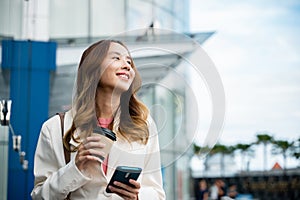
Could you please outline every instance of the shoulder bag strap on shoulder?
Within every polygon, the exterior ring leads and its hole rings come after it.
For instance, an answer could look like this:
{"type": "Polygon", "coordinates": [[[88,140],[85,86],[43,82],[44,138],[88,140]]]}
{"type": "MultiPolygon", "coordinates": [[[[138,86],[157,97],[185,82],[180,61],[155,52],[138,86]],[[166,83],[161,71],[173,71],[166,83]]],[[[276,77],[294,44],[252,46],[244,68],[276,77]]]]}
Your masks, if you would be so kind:
{"type": "MultiPolygon", "coordinates": [[[[66,163],[67,165],[70,161],[70,153],[65,147],[63,142],[64,134],[64,119],[65,113],[56,113],[59,115],[61,123],[61,127],[62,139],[62,143],[64,151],[65,164],[66,163]]],[[[70,200],[70,194],[72,193],[69,193],[65,199],[66,200],[70,200]]]]}
{"type": "MultiPolygon", "coordinates": [[[[63,142],[64,132],[64,119],[65,113],[57,113],[60,117],[61,122],[61,126],[62,140],[63,142]]],[[[64,154],[65,162],[67,165],[70,161],[70,153],[65,147],[63,143],[64,154]]]]}

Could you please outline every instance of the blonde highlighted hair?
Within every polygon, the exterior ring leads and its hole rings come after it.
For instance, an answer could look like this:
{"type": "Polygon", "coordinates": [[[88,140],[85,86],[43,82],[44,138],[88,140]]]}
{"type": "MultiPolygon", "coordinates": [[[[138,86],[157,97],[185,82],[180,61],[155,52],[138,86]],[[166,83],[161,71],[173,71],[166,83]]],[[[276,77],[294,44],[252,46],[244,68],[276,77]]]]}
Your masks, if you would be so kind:
{"type": "MultiPolygon", "coordinates": [[[[115,40],[102,40],[89,46],[83,53],[79,65],[77,76],[75,92],[73,99],[73,109],[74,113],[72,126],[67,132],[64,137],[64,146],[71,151],[69,144],[71,138],[77,142],[81,139],[85,138],[91,134],[98,122],[97,117],[97,113],[99,113],[99,109],[96,105],[96,94],[102,72],[101,65],[108,52],[111,43],[117,43],[123,46],[128,52],[130,54],[128,49],[122,42],[115,40]],[[74,136],[75,130],[79,130],[80,132],[79,137],[74,136]]],[[[142,102],[138,100],[136,94],[141,85],[141,78],[135,66],[133,60],[131,63],[132,68],[135,72],[135,77],[129,89],[121,95],[119,110],[119,118],[117,123],[113,121],[109,127],[112,128],[114,123],[118,124],[117,131],[117,137],[121,137],[124,138],[130,142],[136,141],[146,145],[149,135],[147,120],[148,114],[149,112],[147,108],[142,102]]]]}

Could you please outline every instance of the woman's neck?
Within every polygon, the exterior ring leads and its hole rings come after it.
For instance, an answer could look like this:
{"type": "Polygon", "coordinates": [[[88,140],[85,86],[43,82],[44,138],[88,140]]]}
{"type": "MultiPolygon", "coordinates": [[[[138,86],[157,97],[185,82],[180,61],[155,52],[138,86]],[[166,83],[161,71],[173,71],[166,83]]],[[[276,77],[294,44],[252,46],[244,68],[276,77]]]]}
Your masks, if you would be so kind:
{"type": "Polygon", "coordinates": [[[97,117],[100,118],[112,118],[114,114],[119,106],[120,102],[120,96],[118,95],[113,95],[112,93],[108,93],[98,92],[96,99],[96,101],[98,109],[97,117]]]}

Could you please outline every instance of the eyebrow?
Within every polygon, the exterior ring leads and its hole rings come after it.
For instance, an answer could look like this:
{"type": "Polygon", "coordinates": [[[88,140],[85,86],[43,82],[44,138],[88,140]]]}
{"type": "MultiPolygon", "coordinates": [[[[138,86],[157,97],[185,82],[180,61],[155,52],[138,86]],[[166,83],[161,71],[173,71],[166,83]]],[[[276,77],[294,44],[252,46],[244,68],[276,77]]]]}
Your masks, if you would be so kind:
{"type": "MultiPolygon", "coordinates": [[[[119,52],[113,51],[108,53],[111,54],[116,54],[120,56],[121,56],[123,55],[119,52]]],[[[128,54],[126,57],[126,58],[132,60],[132,56],[131,58],[128,54]]]]}

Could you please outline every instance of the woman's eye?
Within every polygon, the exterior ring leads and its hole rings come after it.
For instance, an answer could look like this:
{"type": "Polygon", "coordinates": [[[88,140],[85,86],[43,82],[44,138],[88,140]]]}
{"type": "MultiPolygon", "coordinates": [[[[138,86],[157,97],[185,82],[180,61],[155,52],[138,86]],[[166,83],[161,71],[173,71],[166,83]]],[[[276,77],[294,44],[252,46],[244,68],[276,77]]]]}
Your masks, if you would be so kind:
{"type": "Polygon", "coordinates": [[[130,60],[126,62],[129,63],[127,64],[131,65],[131,61],[130,60]]]}
{"type": "Polygon", "coordinates": [[[117,60],[121,60],[120,59],[119,57],[113,57],[113,59],[117,60]]]}

